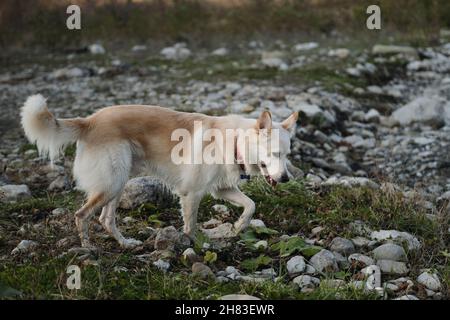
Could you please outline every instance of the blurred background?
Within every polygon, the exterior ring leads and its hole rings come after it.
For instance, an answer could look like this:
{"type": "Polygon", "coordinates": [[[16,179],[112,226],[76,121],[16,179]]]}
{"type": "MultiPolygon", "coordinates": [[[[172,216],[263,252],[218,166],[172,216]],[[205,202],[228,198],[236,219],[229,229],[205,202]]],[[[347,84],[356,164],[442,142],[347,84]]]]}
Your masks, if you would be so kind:
{"type": "Polygon", "coordinates": [[[332,37],[338,32],[355,37],[362,34],[366,37],[379,37],[383,35],[401,34],[410,40],[420,43],[432,43],[437,41],[440,29],[450,25],[450,2],[445,0],[370,0],[217,0],[51,0],[3,0],[0,4],[0,43],[1,47],[22,46],[36,46],[56,48],[83,44],[98,40],[115,42],[124,41],[133,41],[140,42],[149,40],[172,41],[188,41],[192,43],[212,43],[226,39],[246,38],[258,36],[266,38],[276,35],[283,37],[298,35],[321,35],[332,37]],[[367,17],[366,8],[373,3],[382,6],[382,32],[368,33],[363,27],[363,23],[367,17]],[[67,17],[65,9],[69,4],[79,4],[82,11],[82,30],[73,32],[64,28],[67,17]]]}

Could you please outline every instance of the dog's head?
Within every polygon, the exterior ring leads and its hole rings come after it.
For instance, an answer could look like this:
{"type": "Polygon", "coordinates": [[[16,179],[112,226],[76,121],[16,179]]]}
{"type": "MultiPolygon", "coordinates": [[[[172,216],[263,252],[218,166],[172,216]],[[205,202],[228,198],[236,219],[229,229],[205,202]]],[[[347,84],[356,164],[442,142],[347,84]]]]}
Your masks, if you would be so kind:
{"type": "Polygon", "coordinates": [[[245,158],[245,165],[250,174],[262,174],[270,185],[274,186],[279,182],[285,182],[289,181],[290,174],[287,169],[287,157],[290,152],[290,140],[292,135],[295,134],[296,124],[298,117],[297,111],[280,123],[272,121],[271,113],[265,110],[256,122],[255,128],[251,130],[248,139],[240,143],[244,143],[248,157],[245,158]]]}

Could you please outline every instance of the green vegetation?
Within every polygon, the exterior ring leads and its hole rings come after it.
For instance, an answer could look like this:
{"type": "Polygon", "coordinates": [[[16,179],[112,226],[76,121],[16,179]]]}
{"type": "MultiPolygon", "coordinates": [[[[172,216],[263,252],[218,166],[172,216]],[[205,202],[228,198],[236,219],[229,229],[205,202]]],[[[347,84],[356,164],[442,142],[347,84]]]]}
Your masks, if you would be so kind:
{"type": "Polygon", "coordinates": [[[330,35],[335,31],[350,34],[364,33],[371,38],[377,37],[381,34],[391,35],[395,33],[406,34],[410,40],[418,44],[436,41],[439,28],[450,27],[448,17],[450,13],[449,1],[443,0],[432,1],[422,0],[411,1],[405,0],[380,0],[375,2],[382,8],[382,32],[367,32],[364,26],[367,18],[366,9],[374,1],[328,0],[281,0],[272,0],[264,1],[254,0],[240,1],[231,6],[225,3],[195,0],[155,1],[136,2],[130,1],[79,1],[82,13],[82,29],[77,31],[68,30],[65,26],[67,15],[65,10],[70,1],[56,1],[40,0],[30,6],[27,0],[4,0],[0,6],[2,17],[0,24],[0,45],[18,44],[57,47],[77,45],[101,39],[118,42],[124,39],[142,42],[151,39],[162,41],[186,41],[198,43],[204,42],[219,43],[231,37],[270,37],[281,34],[291,38],[293,34],[325,34],[330,35]]]}
{"type": "MultiPolygon", "coordinates": [[[[42,217],[50,227],[45,232],[31,231],[31,237],[41,243],[32,257],[11,259],[0,265],[0,283],[3,287],[19,290],[22,298],[79,299],[95,298],[110,299],[180,299],[214,299],[222,295],[232,293],[246,293],[269,299],[374,299],[379,297],[349,288],[338,290],[322,286],[311,293],[301,293],[290,283],[283,266],[289,257],[298,253],[308,258],[322,248],[308,245],[301,239],[310,233],[313,227],[322,226],[328,240],[337,235],[355,237],[354,231],[349,227],[349,223],[358,219],[362,220],[375,229],[395,229],[416,234],[424,246],[417,254],[409,254],[413,276],[423,267],[436,266],[447,288],[449,288],[450,269],[441,267],[449,264],[448,241],[443,232],[450,225],[448,220],[433,222],[427,219],[425,212],[415,201],[407,201],[398,193],[388,193],[367,188],[347,188],[334,187],[311,191],[300,182],[293,181],[273,189],[258,179],[245,185],[244,190],[257,204],[256,217],[264,220],[268,228],[249,229],[233,240],[233,245],[219,250],[212,249],[202,250],[202,243],[210,240],[200,235],[194,248],[215,271],[222,270],[228,265],[233,265],[248,272],[273,267],[281,278],[278,282],[254,283],[235,282],[221,283],[196,278],[191,275],[189,264],[181,258],[181,250],[172,257],[170,273],[165,273],[146,263],[138,260],[134,254],[119,249],[114,241],[100,237],[97,230],[93,235],[94,241],[102,250],[95,255],[96,264],[92,265],[85,257],[69,254],[60,255],[67,250],[55,248],[55,243],[63,237],[75,238],[70,246],[78,246],[74,225],[70,222],[68,228],[54,227],[52,221],[71,221],[72,215],[60,217],[42,217]],[[70,264],[80,265],[82,269],[82,290],[70,291],[65,287],[66,267],[70,264]],[[268,241],[269,249],[255,248],[254,244],[260,240],[268,241]],[[281,234],[299,234],[287,241],[278,239],[281,234]]],[[[80,194],[70,193],[64,196],[46,196],[6,206],[0,213],[0,227],[4,230],[0,247],[0,254],[7,256],[21,237],[16,235],[20,225],[34,218],[28,213],[47,212],[56,207],[64,207],[72,211],[81,204],[80,194]],[[13,212],[24,214],[19,218],[9,218],[13,212]],[[10,223],[21,218],[19,223],[10,223]]],[[[149,204],[132,211],[122,211],[120,216],[129,215],[138,221],[125,228],[125,234],[144,240],[138,233],[147,226],[157,227],[172,224],[179,228],[183,224],[176,205],[155,206],[149,204]]],[[[211,206],[217,202],[208,196],[202,203],[199,216],[202,222],[212,217],[211,206]]],[[[229,222],[233,222],[240,214],[240,208],[229,206],[231,211],[229,222]]],[[[330,276],[347,280],[352,280],[352,272],[344,272],[330,276]]],[[[150,253],[153,249],[146,245],[141,253],[150,253]]],[[[6,298],[11,290],[2,289],[6,298]]]]}

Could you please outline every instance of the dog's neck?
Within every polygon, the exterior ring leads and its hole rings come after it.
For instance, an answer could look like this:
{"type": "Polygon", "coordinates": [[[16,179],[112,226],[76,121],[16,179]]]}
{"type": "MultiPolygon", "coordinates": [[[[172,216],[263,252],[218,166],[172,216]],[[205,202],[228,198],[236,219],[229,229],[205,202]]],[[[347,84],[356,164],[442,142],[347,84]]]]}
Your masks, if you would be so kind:
{"type": "Polygon", "coordinates": [[[239,147],[237,141],[238,140],[236,136],[235,140],[234,157],[234,158],[237,165],[239,165],[241,179],[244,179],[249,180],[251,175],[247,174],[247,171],[244,160],[241,153],[240,154],[239,147]]]}

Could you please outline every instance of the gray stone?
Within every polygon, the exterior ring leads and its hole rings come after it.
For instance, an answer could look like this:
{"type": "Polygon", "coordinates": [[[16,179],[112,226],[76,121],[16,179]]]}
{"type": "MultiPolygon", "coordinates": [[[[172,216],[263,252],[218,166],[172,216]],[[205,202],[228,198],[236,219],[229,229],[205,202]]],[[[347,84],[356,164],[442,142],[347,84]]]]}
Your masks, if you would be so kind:
{"type": "Polygon", "coordinates": [[[296,285],[301,289],[306,288],[312,289],[320,285],[320,279],[318,278],[307,275],[301,275],[294,278],[292,282],[296,285]]]}
{"type": "Polygon", "coordinates": [[[38,246],[38,243],[34,241],[30,240],[22,240],[17,246],[17,247],[13,249],[11,253],[12,255],[16,255],[22,253],[27,253],[34,248],[38,246]]]}
{"type": "Polygon", "coordinates": [[[310,260],[310,263],[317,271],[322,272],[335,272],[339,271],[339,269],[337,261],[333,253],[325,249],[322,249],[319,253],[315,254],[310,260]]]}
{"type": "Polygon", "coordinates": [[[393,261],[391,260],[378,260],[377,263],[383,273],[385,273],[395,275],[404,275],[406,274],[410,271],[404,262],[393,261]]]}
{"type": "Polygon", "coordinates": [[[437,274],[426,271],[419,275],[417,279],[417,282],[423,285],[430,290],[435,291],[439,291],[441,288],[441,283],[437,274]]]}
{"type": "Polygon", "coordinates": [[[160,229],[159,229],[156,236],[154,246],[156,250],[173,250],[175,246],[180,240],[182,235],[172,226],[171,226],[160,229]]]}
{"type": "Polygon", "coordinates": [[[219,298],[219,300],[262,300],[259,298],[254,296],[241,294],[228,294],[230,295],[226,295],[219,298]]]}
{"type": "Polygon", "coordinates": [[[402,247],[398,245],[391,243],[387,243],[378,247],[373,250],[373,257],[377,260],[387,260],[400,261],[407,262],[408,260],[406,254],[406,253],[402,247]]]}
{"type": "Polygon", "coordinates": [[[288,274],[292,275],[295,274],[300,273],[304,271],[306,267],[305,259],[301,256],[295,256],[288,260],[287,264],[287,268],[288,274]]]}
{"type": "Polygon", "coordinates": [[[352,264],[356,264],[361,267],[365,267],[370,265],[374,265],[375,261],[370,257],[359,253],[353,253],[355,254],[351,254],[348,258],[348,261],[352,264]]]}
{"type": "Polygon", "coordinates": [[[175,45],[171,47],[167,47],[161,50],[160,54],[164,56],[166,59],[173,60],[182,60],[187,58],[191,56],[191,52],[186,46],[184,43],[176,43],[175,45]]]}
{"type": "Polygon", "coordinates": [[[70,183],[69,179],[65,176],[58,176],[55,180],[51,182],[48,188],[48,191],[53,191],[51,192],[58,191],[59,191],[67,189],[70,187],[70,183]]]}
{"type": "Polygon", "coordinates": [[[170,197],[168,193],[165,189],[163,185],[157,180],[149,177],[140,177],[129,180],[125,186],[124,191],[121,197],[119,204],[120,208],[127,209],[132,209],[137,207],[144,203],[151,202],[153,203],[162,202],[170,197]]]}
{"type": "Polygon", "coordinates": [[[20,201],[31,197],[31,193],[27,185],[23,184],[21,185],[6,185],[0,186],[0,202],[11,202],[20,201]]]}
{"type": "Polygon", "coordinates": [[[210,229],[202,229],[202,232],[208,237],[213,240],[216,239],[221,239],[232,238],[236,236],[235,232],[231,223],[223,223],[214,228],[210,229]]]}
{"type": "Polygon", "coordinates": [[[335,237],[331,242],[329,247],[331,251],[335,251],[346,256],[351,254],[355,252],[355,248],[353,242],[350,240],[343,238],[339,237],[335,237]]]}
{"type": "Polygon", "coordinates": [[[372,51],[373,54],[383,55],[386,54],[404,54],[412,56],[417,56],[417,50],[412,47],[407,46],[389,45],[384,45],[378,44],[373,46],[372,51]]]}
{"type": "Polygon", "coordinates": [[[409,250],[417,250],[421,248],[421,244],[417,238],[410,234],[406,232],[402,232],[395,230],[381,230],[377,231],[373,231],[370,235],[371,240],[383,241],[388,240],[390,239],[402,243],[406,243],[409,250]]]}
{"type": "Polygon", "coordinates": [[[409,295],[404,295],[400,297],[393,299],[396,300],[419,300],[416,296],[408,294],[409,295]]]}
{"type": "Polygon", "coordinates": [[[170,267],[170,263],[167,262],[161,259],[156,260],[158,261],[153,262],[153,265],[159,269],[163,271],[167,271],[170,267]]]}
{"type": "Polygon", "coordinates": [[[407,126],[415,122],[430,124],[439,127],[445,122],[450,123],[450,104],[445,101],[444,99],[424,96],[425,97],[419,97],[393,112],[391,118],[403,126],[407,126]]]}
{"type": "Polygon", "coordinates": [[[192,266],[192,272],[193,274],[198,276],[203,279],[210,278],[215,278],[215,276],[211,269],[207,266],[204,264],[200,262],[195,262],[192,266]]]}
{"type": "Polygon", "coordinates": [[[250,222],[250,226],[256,228],[262,228],[266,227],[265,223],[262,220],[258,219],[252,219],[250,222]]]}

